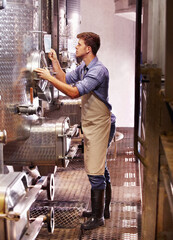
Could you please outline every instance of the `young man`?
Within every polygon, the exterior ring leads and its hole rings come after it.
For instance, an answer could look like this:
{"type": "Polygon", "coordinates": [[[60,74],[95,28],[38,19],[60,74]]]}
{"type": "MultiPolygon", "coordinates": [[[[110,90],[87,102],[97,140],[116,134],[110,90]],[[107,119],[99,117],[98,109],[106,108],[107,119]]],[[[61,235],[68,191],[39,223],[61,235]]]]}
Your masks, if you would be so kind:
{"type": "Polygon", "coordinates": [[[109,219],[110,215],[109,208],[111,197],[111,189],[109,172],[105,164],[107,148],[111,140],[110,136],[113,136],[115,131],[115,116],[111,112],[112,108],[108,101],[109,74],[107,69],[98,59],[96,55],[100,45],[100,38],[97,34],[90,32],[85,32],[77,35],[78,40],[78,44],[76,47],[76,56],[83,60],[81,64],[72,72],[65,74],[61,68],[54,50],[52,49],[49,56],[52,62],[53,68],[56,73],[56,78],[50,75],[49,71],[46,69],[37,69],[35,70],[38,74],[40,78],[47,80],[53,84],[56,88],[71,98],[77,98],[82,96],[82,100],[81,119],[84,138],[84,161],[85,169],[91,184],[91,200],[92,212],[84,212],[84,216],[91,217],[86,223],[82,224],[82,229],[89,230],[104,225],[104,216],[109,219]],[[105,201],[105,209],[104,206],[104,195],[106,196],[105,201]],[[106,194],[104,193],[106,188],[106,194]]]}

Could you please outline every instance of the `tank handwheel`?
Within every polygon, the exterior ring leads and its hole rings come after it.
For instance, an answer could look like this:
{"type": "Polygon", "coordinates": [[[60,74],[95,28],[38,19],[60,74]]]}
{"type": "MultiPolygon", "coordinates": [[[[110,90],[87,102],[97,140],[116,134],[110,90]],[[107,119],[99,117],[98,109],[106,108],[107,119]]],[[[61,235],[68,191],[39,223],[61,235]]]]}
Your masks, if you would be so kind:
{"type": "Polygon", "coordinates": [[[47,178],[47,196],[48,200],[51,200],[51,202],[54,198],[55,191],[55,187],[54,174],[49,174],[47,178]]]}
{"type": "Polygon", "coordinates": [[[54,209],[55,208],[51,207],[50,211],[47,215],[47,224],[48,232],[53,233],[54,231],[55,226],[54,213],[54,209]]]}
{"type": "Polygon", "coordinates": [[[48,102],[49,104],[52,100],[52,95],[51,91],[49,87],[49,82],[43,79],[39,78],[37,73],[33,71],[35,70],[33,69],[40,68],[48,68],[48,66],[44,51],[34,50],[28,58],[27,61],[27,67],[26,65],[27,73],[27,82],[28,86],[32,87],[34,92],[34,96],[36,96],[40,99],[48,102]]]}

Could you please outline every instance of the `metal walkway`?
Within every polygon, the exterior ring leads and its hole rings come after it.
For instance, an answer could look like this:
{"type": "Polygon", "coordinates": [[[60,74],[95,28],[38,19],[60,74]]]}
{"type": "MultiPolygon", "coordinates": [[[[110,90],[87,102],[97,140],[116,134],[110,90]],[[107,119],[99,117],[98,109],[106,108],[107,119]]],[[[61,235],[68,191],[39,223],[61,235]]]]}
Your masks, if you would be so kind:
{"type": "Polygon", "coordinates": [[[133,149],[133,128],[118,128],[117,131],[121,132],[124,136],[124,138],[115,144],[115,142],[112,143],[107,155],[108,166],[111,174],[112,190],[111,213],[111,218],[105,221],[105,226],[89,231],[85,231],[81,232],[80,227],[81,223],[85,221],[85,219],[81,217],[82,211],[90,206],[90,185],[83,166],[83,154],[79,152],[76,158],[72,160],[66,169],[58,169],[55,176],[56,189],[54,201],[50,202],[46,200],[46,195],[42,194],[32,208],[31,214],[33,217],[38,215],[47,213],[51,205],[54,206],[55,216],[55,230],[53,234],[48,233],[46,226],[42,228],[36,240],[42,240],[44,239],[51,240],[55,239],[60,240],[117,240],[141,240],[141,192],[140,169],[140,164],[135,159],[133,149]]]}

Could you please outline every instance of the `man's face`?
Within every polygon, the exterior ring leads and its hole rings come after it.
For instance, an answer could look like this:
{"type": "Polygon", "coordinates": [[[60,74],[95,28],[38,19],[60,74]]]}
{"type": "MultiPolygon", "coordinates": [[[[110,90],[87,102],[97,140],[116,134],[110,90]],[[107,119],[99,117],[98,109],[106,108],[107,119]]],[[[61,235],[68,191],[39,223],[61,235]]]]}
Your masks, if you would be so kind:
{"type": "Polygon", "coordinates": [[[79,39],[78,43],[76,47],[76,57],[79,57],[83,59],[89,52],[89,47],[86,45],[85,44],[83,39],[79,39]]]}

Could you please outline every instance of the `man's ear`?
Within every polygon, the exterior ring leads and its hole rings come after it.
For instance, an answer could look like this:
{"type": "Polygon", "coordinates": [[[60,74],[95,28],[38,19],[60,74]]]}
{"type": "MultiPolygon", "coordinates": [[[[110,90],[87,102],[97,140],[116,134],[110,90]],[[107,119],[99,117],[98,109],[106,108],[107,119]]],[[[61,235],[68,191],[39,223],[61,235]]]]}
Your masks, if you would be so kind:
{"type": "Polygon", "coordinates": [[[87,46],[87,53],[93,52],[92,51],[92,50],[91,46],[87,46]]]}

